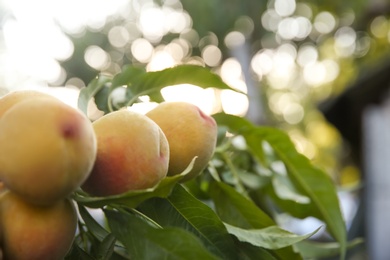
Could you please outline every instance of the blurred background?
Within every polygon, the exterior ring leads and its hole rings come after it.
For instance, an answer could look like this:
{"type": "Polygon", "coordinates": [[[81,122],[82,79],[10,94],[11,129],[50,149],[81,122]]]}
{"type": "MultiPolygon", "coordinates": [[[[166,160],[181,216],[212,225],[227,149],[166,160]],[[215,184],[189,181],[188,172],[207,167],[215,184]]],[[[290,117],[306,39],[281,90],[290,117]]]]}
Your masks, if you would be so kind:
{"type": "Polygon", "coordinates": [[[386,219],[389,206],[386,194],[390,187],[388,172],[390,113],[387,101],[390,78],[390,6],[387,0],[357,0],[353,1],[325,0],[304,1],[298,0],[158,0],[35,0],[0,0],[0,95],[19,89],[37,89],[51,93],[76,107],[78,91],[100,73],[115,75],[126,63],[145,67],[150,72],[182,64],[197,64],[210,68],[231,86],[248,94],[244,95],[228,90],[203,89],[191,85],[171,86],[162,90],[165,100],[184,100],[198,105],[207,113],[212,114],[220,111],[246,117],[256,124],[274,126],[285,130],[294,142],[297,149],[329,174],[338,185],[350,237],[362,236],[367,238],[367,246],[358,250],[352,259],[365,259],[369,254],[374,259],[390,259],[385,235],[390,231],[386,219]]]}

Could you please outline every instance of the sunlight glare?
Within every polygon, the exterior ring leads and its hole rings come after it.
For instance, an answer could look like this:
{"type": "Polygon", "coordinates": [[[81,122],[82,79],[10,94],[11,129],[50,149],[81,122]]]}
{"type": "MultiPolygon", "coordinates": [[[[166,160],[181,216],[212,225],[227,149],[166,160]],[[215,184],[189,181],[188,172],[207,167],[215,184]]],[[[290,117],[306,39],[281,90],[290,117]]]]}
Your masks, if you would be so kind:
{"type": "Polygon", "coordinates": [[[115,26],[111,28],[108,33],[108,39],[111,45],[115,47],[120,48],[124,47],[129,41],[130,40],[130,36],[128,30],[123,26],[115,26]]]}
{"type": "Polygon", "coordinates": [[[247,96],[243,94],[235,92],[231,90],[222,90],[221,95],[221,102],[223,110],[225,113],[234,115],[239,116],[243,116],[247,113],[249,105],[249,102],[247,96]]]}
{"type": "Polygon", "coordinates": [[[255,54],[251,62],[251,67],[259,76],[266,75],[273,69],[273,54],[272,50],[267,49],[263,49],[255,54]]]}
{"type": "Polygon", "coordinates": [[[276,12],[281,16],[288,16],[293,14],[296,8],[296,4],[295,0],[275,0],[274,7],[276,12]]]}
{"type": "Polygon", "coordinates": [[[85,51],[84,58],[87,64],[93,68],[99,70],[103,70],[109,66],[110,60],[110,56],[100,47],[95,45],[91,45],[90,47],[89,45],[85,51]]]}
{"type": "Polygon", "coordinates": [[[159,71],[167,68],[172,67],[176,64],[174,59],[167,51],[163,50],[157,50],[159,51],[155,51],[151,59],[147,66],[147,71],[159,71]]]}
{"type": "Polygon", "coordinates": [[[314,27],[319,33],[324,34],[331,33],[329,32],[333,31],[336,25],[336,20],[334,16],[330,13],[326,11],[323,11],[316,15],[315,19],[314,20],[314,27]]]}
{"type": "Polygon", "coordinates": [[[237,79],[241,78],[242,74],[242,71],[240,63],[234,58],[227,58],[223,63],[221,67],[221,71],[220,73],[223,80],[229,84],[229,82],[235,81],[237,79]]]}
{"type": "Polygon", "coordinates": [[[384,38],[387,36],[389,29],[389,22],[385,16],[378,16],[373,19],[370,25],[370,29],[373,35],[378,38],[384,38]]]}
{"type": "Polygon", "coordinates": [[[203,111],[207,114],[211,115],[214,111],[214,105],[215,99],[214,90],[209,88],[208,89],[204,89],[200,87],[194,85],[188,84],[181,84],[179,85],[171,86],[163,88],[161,92],[163,96],[166,101],[182,101],[190,103],[195,105],[199,107],[203,111]]]}
{"type": "Polygon", "coordinates": [[[188,45],[185,44],[185,42],[178,40],[174,41],[173,41],[166,46],[165,46],[164,50],[168,52],[176,62],[180,62],[188,53],[189,49],[188,45]]]}
{"type": "Polygon", "coordinates": [[[170,32],[173,33],[180,33],[189,28],[192,26],[192,20],[188,13],[182,11],[182,10],[178,11],[171,8],[164,7],[163,10],[165,14],[166,19],[165,24],[166,29],[170,32]]]}
{"type": "Polygon", "coordinates": [[[298,124],[303,119],[304,115],[304,110],[302,106],[298,103],[292,103],[288,105],[283,109],[283,117],[286,122],[290,124],[298,124]]]}
{"type": "Polygon", "coordinates": [[[149,62],[153,54],[154,50],[154,49],[151,43],[147,40],[143,38],[139,38],[139,39],[134,40],[131,46],[131,52],[134,58],[143,63],[149,62]]]}
{"type": "Polygon", "coordinates": [[[306,83],[312,86],[317,86],[321,85],[325,81],[326,73],[326,69],[324,65],[320,62],[315,62],[309,64],[304,67],[303,74],[304,79],[306,83]]]}
{"type": "Polygon", "coordinates": [[[80,90],[72,87],[44,87],[40,88],[34,89],[41,92],[46,93],[59,99],[68,105],[74,108],[78,108],[78,98],[80,90]]]}
{"type": "Polygon", "coordinates": [[[342,27],[336,31],[335,36],[335,50],[337,54],[341,57],[347,57],[352,55],[355,49],[356,45],[356,33],[354,29],[350,27],[342,27]]]}
{"type": "Polygon", "coordinates": [[[280,21],[277,32],[283,38],[288,40],[295,39],[303,39],[307,37],[310,33],[312,28],[312,26],[309,20],[305,17],[287,17],[280,21]]]}
{"type": "Polygon", "coordinates": [[[265,29],[269,31],[276,32],[279,24],[282,19],[280,15],[273,9],[268,9],[262,14],[261,21],[262,25],[265,29]]]}
{"type": "Polygon", "coordinates": [[[303,67],[309,64],[316,62],[319,56],[318,51],[316,47],[310,44],[308,44],[301,46],[299,49],[297,57],[297,63],[301,66],[303,67]]]}
{"type": "Polygon", "coordinates": [[[245,37],[243,33],[236,31],[234,31],[227,34],[224,40],[225,44],[229,49],[233,49],[244,44],[245,42],[245,37]]]}
{"type": "Polygon", "coordinates": [[[222,53],[220,49],[217,46],[213,45],[209,45],[202,49],[202,57],[207,65],[211,67],[214,67],[220,64],[222,57],[222,53]]]}

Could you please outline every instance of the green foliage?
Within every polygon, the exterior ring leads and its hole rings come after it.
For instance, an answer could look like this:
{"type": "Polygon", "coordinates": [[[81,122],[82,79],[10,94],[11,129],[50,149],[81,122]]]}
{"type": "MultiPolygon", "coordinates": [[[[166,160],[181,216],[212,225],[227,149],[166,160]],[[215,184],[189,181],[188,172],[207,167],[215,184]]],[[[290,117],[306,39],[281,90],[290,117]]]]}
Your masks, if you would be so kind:
{"type": "MultiPolygon", "coordinates": [[[[92,197],[80,190],[72,196],[79,206],[79,232],[67,259],[302,259],[308,257],[318,258],[338,255],[344,260],[347,248],[357,245],[360,241],[347,242],[346,229],[339,203],[336,186],[327,174],[314,165],[305,157],[297,151],[286,133],[276,128],[255,125],[243,118],[222,113],[214,115],[219,127],[219,137],[216,151],[206,170],[196,179],[186,183],[180,183],[183,176],[192,169],[196,157],[182,174],[172,177],[167,177],[151,189],[133,191],[118,195],[106,197],[92,197]],[[322,221],[327,235],[333,238],[331,242],[320,242],[311,238],[322,226],[317,227],[307,234],[303,235],[290,232],[277,220],[280,213],[298,218],[314,217],[322,221]],[[100,210],[103,221],[98,221],[91,212],[92,208],[100,210]]],[[[107,113],[142,101],[137,98],[147,94],[154,102],[162,102],[161,89],[166,86],[189,83],[205,88],[231,89],[216,75],[202,67],[190,65],[182,65],[157,72],[147,72],[140,68],[129,66],[113,77],[99,76],[80,92],[79,107],[86,114],[89,102],[95,102],[98,108],[107,113]],[[113,102],[112,95],[118,87],[125,88],[125,96],[120,103],[113,102]]]]}
{"type": "Polygon", "coordinates": [[[209,251],[205,249],[203,245],[198,238],[187,231],[183,229],[170,227],[168,228],[163,228],[152,226],[137,215],[131,214],[124,211],[118,211],[106,210],[105,213],[107,217],[109,225],[113,233],[124,245],[132,259],[204,259],[208,259],[213,260],[218,258],[212,255],[209,251]]]}
{"type": "Polygon", "coordinates": [[[318,231],[318,229],[306,235],[298,236],[300,235],[293,234],[276,226],[272,226],[262,229],[251,229],[251,230],[239,228],[228,224],[225,224],[230,234],[234,235],[236,237],[243,242],[247,242],[255,246],[273,250],[283,248],[294,244],[308,238],[318,231]]]}

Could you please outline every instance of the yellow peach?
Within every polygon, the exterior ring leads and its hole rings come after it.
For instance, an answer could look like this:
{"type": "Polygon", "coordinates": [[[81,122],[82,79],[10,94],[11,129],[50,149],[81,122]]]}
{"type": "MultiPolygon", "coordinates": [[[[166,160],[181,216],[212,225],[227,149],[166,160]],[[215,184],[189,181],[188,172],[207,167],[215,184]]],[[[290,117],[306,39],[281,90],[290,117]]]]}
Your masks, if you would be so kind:
{"type": "Polygon", "coordinates": [[[57,99],[42,97],[22,101],[9,108],[0,119],[0,180],[4,182],[5,186],[22,196],[32,203],[44,205],[50,204],[69,195],[83,183],[89,175],[95,161],[97,149],[96,139],[92,124],[86,116],[76,109],[69,106],[57,99]]]}
{"type": "Polygon", "coordinates": [[[97,139],[98,149],[96,161],[91,174],[82,187],[88,193],[95,196],[104,196],[120,194],[128,191],[144,189],[153,187],[162,179],[166,176],[168,167],[169,155],[169,149],[167,140],[160,127],[149,118],[142,114],[127,110],[120,110],[105,115],[94,122],[93,125],[97,139]]]}
{"type": "Polygon", "coordinates": [[[0,119],[4,113],[10,108],[14,105],[22,101],[39,97],[46,97],[55,98],[46,93],[41,92],[33,90],[21,90],[17,91],[14,91],[9,93],[5,95],[0,98],[0,119]]]}
{"type": "Polygon", "coordinates": [[[216,146],[217,134],[217,125],[214,119],[204,113],[195,105],[185,102],[163,102],[146,114],[150,118],[160,126],[168,140],[170,151],[170,160],[169,164],[168,175],[177,175],[184,171],[194,157],[197,156],[194,166],[191,172],[186,175],[182,182],[193,178],[203,171],[212,157],[216,146]]]}
{"type": "Polygon", "coordinates": [[[16,194],[11,191],[7,191],[1,195],[0,202],[0,226],[2,233],[1,247],[3,251],[4,259],[21,260],[64,259],[67,253],[70,249],[75,236],[77,225],[77,215],[72,201],[65,199],[58,201],[52,205],[48,206],[37,206],[28,203],[16,194]]]}

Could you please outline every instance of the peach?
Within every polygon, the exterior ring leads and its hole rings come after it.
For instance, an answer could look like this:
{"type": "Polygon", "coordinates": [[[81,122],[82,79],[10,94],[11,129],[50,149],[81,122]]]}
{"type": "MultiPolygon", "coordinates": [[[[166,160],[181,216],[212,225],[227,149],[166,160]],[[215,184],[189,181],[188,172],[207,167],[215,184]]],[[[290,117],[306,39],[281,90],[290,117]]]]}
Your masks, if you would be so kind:
{"type": "Polygon", "coordinates": [[[169,155],[169,148],[167,140],[160,127],[149,118],[142,114],[127,110],[121,110],[107,114],[92,123],[97,137],[98,149],[96,161],[91,174],[82,187],[88,193],[95,196],[104,196],[120,194],[129,191],[150,188],[156,185],[166,176],[168,167],[169,155]]]}
{"type": "Polygon", "coordinates": [[[184,102],[164,102],[145,114],[159,125],[167,137],[170,149],[170,160],[169,164],[168,175],[177,175],[184,171],[194,157],[197,156],[193,169],[181,181],[186,181],[195,177],[204,170],[213,155],[216,146],[217,134],[217,125],[214,119],[204,113],[196,106],[192,104],[184,102]]]}
{"type": "Polygon", "coordinates": [[[96,156],[97,148],[96,139],[92,124],[86,116],[76,109],[55,98],[39,97],[22,101],[9,108],[0,119],[0,180],[4,182],[5,186],[17,193],[32,203],[43,205],[48,205],[69,195],[81,186],[91,172],[96,156]]]}
{"type": "Polygon", "coordinates": [[[55,98],[46,93],[41,92],[33,90],[21,90],[17,91],[14,91],[9,93],[5,95],[0,98],[0,119],[4,113],[10,108],[14,105],[22,101],[39,97],[46,97],[55,98]]]}
{"type": "Polygon", "coordinates": [[[0,226],[2,233],[1,247],[3,251],[4,259],[21,260],[64,259],[67,253],[70,249],[76,233],[77,223],[77,216],[73,202],[71,200],[65,199],[58,201],[52,205],[48,206],[37,206],[28,203],[19,196],[11,191],[7,191],[1,195],[0,202],[0,226]]]}

